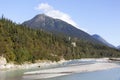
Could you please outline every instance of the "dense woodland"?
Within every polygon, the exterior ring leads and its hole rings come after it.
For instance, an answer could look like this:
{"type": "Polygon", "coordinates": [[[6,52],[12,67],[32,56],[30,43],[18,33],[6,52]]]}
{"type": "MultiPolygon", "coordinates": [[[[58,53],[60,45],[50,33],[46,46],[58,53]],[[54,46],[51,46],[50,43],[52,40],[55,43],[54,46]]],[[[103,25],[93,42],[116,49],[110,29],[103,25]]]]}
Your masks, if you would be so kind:
{"type": "Polygon", "coordinates": [[[97,58],[102,57],[120,57],[120,51],[116,49],[110,48],[106,46],[98,44],[94,44],[86,41],[80,40],[76,38],[73,38],[69,39],[69,36],[57,35],[51,34],[53,33],[48,33],[42,30],[32,29],[19,24],[14,23],[10,20],[6,19],[3,17],[1,17],[0,20],[0,55],[6,57],[7,61],[10,62],[12,61],[13,62],[21,64],[22,63],[26,61],[33,62],[34,62],[37,60],[46,60],[59,61],[59,60],[64,58],[65,59],[71,59],[84,58],[93,57],[97,58]],[[75,42],[76,44],[76,46],[74,46],[70,43],[75,42]]]}

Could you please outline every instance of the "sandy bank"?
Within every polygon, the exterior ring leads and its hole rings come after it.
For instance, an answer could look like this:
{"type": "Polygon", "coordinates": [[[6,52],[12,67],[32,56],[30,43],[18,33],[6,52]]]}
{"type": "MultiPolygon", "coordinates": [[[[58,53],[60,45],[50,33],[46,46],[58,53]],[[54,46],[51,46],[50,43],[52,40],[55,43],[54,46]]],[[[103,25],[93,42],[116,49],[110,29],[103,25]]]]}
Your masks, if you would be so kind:
{"type": "Polygon", "coordinates": [[[0,71],[14,70],[19,69],[26,69],[35,68],[42,67],[40,68],[44,67],[47,67],[52,66],[59,65],[67,61],[63,60],[57,62],[54,62],[46,60],[43,61],[39,61],[35,63],[26,63],[19,65],[17,65],[13,63],[4,63],[0,65],[0,71]]]}

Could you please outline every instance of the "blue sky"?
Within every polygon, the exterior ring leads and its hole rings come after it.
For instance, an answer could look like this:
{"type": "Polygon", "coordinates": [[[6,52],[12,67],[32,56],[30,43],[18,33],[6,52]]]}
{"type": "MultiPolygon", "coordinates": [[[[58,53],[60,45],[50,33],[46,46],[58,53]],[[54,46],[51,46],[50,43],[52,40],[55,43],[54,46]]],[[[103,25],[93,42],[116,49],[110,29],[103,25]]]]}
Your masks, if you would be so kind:
{"type": "Polygon", "coordinates": [[[4,16],[18,23],[21,23],[26,20],[30,19],[36,15],[42,13],[48,14],[48,15],[56,18],[57,17],[61,17],[62,15],[62,19],[64,19],[72,23],[81,29],[86,31],[87,32],[91,34],[98,34],[104,38],[106,40],[116,46],[120,45],[120,36],[119,38],[120,30],[120,0],[0,0],[0,15],[4,14],[4,16]],[[49,12],[44,10],[46,10],[49,8],[45,9],[44,5],[48,5],[48,6],[53,9],[49,9],[49,12]],[[56,15],[51,14],[51,13],[55,13],[56,15]],[[41,4],[43,4],[42,8],[41,5],[41,4]]]}

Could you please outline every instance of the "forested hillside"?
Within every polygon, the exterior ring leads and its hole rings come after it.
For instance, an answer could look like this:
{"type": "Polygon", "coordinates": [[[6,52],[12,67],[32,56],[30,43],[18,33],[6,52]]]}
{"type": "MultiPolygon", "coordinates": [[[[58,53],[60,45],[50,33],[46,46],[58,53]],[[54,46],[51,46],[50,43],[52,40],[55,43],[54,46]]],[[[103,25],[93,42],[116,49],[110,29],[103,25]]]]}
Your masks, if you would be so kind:
{"type": "Polygon", "coordinates": [[[63,58],[66,59],[73,59],[87,57],[118,57],[120,56],[120,52],[119,50],[110,48],[102,45],[90,43],[90,42],[79,40],[75,38],[71,38],[66,36],[60,35],[53,35],[52,33],[48,33],[44,31],[38,29],[32,29],[28,27],[23,26],[19,24],[14,23],[10,20],[6,19],[2,17],[1,19],[0,17],[0,55],[6,57],[7,61],[9,62],[13,61],[11,62],[19,63],[19,64],[24,62],[26,61],[35,62],[35,60],[48,60],[57,61],[63,58]]]}

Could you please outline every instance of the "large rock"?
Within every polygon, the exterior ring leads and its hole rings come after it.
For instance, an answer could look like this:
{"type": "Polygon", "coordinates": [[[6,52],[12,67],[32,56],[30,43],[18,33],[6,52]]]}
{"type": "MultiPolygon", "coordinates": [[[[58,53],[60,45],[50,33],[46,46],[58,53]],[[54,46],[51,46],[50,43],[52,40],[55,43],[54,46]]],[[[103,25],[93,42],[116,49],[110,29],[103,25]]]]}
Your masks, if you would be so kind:
{"type": "Polygon", "coordinates": [[[6,58],[5,58],[1,56],[0,57],[0,68],[4,68],[7,63],[7,62],[6,58]]]}

